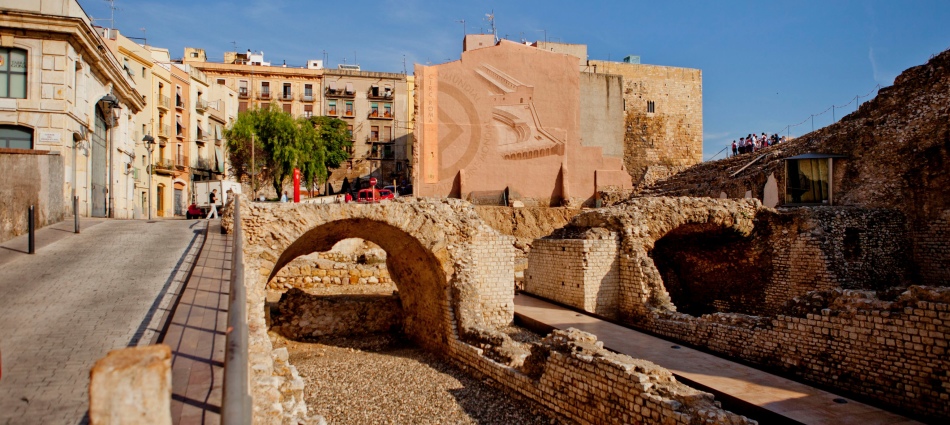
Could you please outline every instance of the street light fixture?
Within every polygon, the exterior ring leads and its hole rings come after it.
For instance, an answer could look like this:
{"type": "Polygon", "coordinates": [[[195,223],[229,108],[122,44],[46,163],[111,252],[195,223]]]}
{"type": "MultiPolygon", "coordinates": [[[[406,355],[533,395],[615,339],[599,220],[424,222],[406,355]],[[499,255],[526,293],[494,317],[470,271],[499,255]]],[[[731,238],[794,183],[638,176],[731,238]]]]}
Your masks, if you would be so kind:
{"type": "Polygon", "coordinates": [[[152,152],[155,142],[153,137],[147,134],[143,137],[142,142],[144,142],[146,149],[148,153],[148,165],[146,166],[146,170],[148,174],[148,220],[151,221],[152,219],[152,168],[153,166],[151,156],[152,152]]]}

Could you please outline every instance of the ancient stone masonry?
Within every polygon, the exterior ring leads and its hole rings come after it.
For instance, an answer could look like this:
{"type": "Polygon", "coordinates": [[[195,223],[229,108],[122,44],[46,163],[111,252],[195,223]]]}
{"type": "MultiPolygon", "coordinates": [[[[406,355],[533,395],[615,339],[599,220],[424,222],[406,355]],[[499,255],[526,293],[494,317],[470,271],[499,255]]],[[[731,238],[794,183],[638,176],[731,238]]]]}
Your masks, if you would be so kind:
{"type": "MultiPolygon", "coordinates": [[[[848,391],[925,418],[950,416],[950,358],[947,354],[950,325],[950,288],[912,286],[914,276],[908,269],[911,247],[903,213],[894,210],[832,207],[784,209],[780,211],[762,207],[756,199],[728,200],[705,198],[636,198],[623,205],[582,213],[532,251],[527,276],[544,276],[552,261],[557,261],[582,287],[598,285],[601,280],[581,274],[591,253],[574,247],[596,241],[607,231],[620,235],[618,307],[617,318],[636,327],[706,349],[799,376],[805,380],[848,391]]],[[[546,292],[543,286],[536,290],[557,301],[594,312],[575,292],[546,292]]]]}
{"type": "Polygon", "coordinates": [[[282,295],[278,304],[279,314],[273,316],[272,329],[288,338],[297,340],[317,338],[327,336],[349,336],[388,332],[400,332],[403,314],[398,295],[348,295],[318,296],[310,295],[298,289],[293,289],[282,295]]]}
{"type": "Polygon", "coordinates": [[[908,69],[896,78],[893,86],[881,89],[877,97],[861,105],[859,109],[832,125],[802,136],[790,142],[771,147],[752,154],[699,164],[654,185],[643,192],[643,196],[701,196],[718,198],[722,192],[731,198],[743,198],[747,191],[760,200],[764,198],[764,188],[769,176],[774,176],[781,194],[785,187],[785,158],[810,152],[845,155],[845,159],[835,161],[832,179],[834,203],[838,205],[891,209],[903,212],[911,242],[913,265],[923,284],[944,285],[950,277],[950,249],[940,249],[950,237],[945,224],[950,210],[950,140],[950,89],[950,50],[937,55],[925,64],[908,69]],[[763,155],[762,159],[740,172],[743,167],[763,155]]]}
{"type": "Polygon", "coordinates": [[[292,288],[296,288],[305,290],[315,288],[325,288],[352,285],[392,285],[392,280],[384,264],[362,264],[346,263],[323,259],[313,260],[299,258],[294,260],[278,272],[274,278],[268,284],[268,289],[280,291],[292,288]]]}
{"type": "Polygon", "coordinates": [[[616,233],[594,228],[591,234],[580,235],[580,238],[571,239],[567,235],[557,234],[535,241],[533,250],[529,253],[529,265],[525,282],[525,291],[547,298],[558,300],[604,316],[614,317],[617,313],[620,279],[618,259],[619,239],[616,233]]]}
{"type": "Polygon", "coordinates": [[[809,381],[843,389],[925,417],[946,419],[950,413],[950,361],[947,352],[950,338],[950,294],[946,288],[913,287],[892,302],[878,300],[871,292],[842,290],[808,294],[791,305],[800,313],[795,315],[778,315],[772,318],[719,313],[698,317],[657,309],[634,325],[662,335],[733,357],[778,369],[809,381]],[[811,309],[797,305],[812,302],[811,309]]]}
{"type": "Polygon", "coordinates": [[[471,370],[511,390],[517,395],[534,401],[559,416],[584,424],[616,423],[699,424],[755,424],[750,419],[722,410],[711,394],[699,391],[677,382],[670,372],[648,361],[635,359],[608,351],[593,335],[573,329],[554,331],[539,344],[532,345],[529,353],[516,362],[516,367],[503,367],[483,355],[483,350],[458,342],[456,349],[462,364],[471,370]]]}
{"type": "MultiPolygon", "coordinates": [[[[755,422],[725,411],[708,395],[676,382],[670,372],[649,363],[608,352],[592,336],[574,331],[558,331],[540,344],[518,343],[499,330],[513,321],[513,240],[488,227],[469,204],[455,200],[421,199],[371,205],[307,205],[242,203],[246,281],[248,291],[251,368],[253,386],[255,423],[291,423],[306,414],[306,408],[300,401],[299,378],[282,353],[273,350],[263,318],[265,284],[298,256],[329,249],[339,240],[357,237],[377,244],[387,252],[387,267],[396,283],[404,333],[423,346],[441,353],[517,396],[532,400],[553,413],[580,423],[610,423],[746,424],[755,422]]],[[[339,331],[340,320],[320,324],[316,314],[305,316],[304,310],[320,309],[332,318],[351,321],[367,303],[359,301],[349,306],[346,298],[332,306],[325,300],[315,302],[297,289],[287,293],[287,319],[277,318],[279,329],[301,337],[314,336],[312,332],[339,331]]],[[[373,324],[357,330],[380,329],[401,319],[380,315],[369,318],[373,324]]]]}

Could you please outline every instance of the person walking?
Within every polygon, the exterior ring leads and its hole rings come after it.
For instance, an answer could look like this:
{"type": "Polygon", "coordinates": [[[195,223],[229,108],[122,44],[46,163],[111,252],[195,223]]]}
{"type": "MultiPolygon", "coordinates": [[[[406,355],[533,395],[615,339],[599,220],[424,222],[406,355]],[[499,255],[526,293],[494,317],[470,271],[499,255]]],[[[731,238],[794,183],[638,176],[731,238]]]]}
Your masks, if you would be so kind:
{"type": "Polygon", "coordinates": [[[217,211],[217,204],[216,206],[217,198],[217,189],[213,189],[209,195],[210,209],[208,214],[206,218],[210,220],[213,214],[215,219],[219,218],[217,211]]]}
{"type": "Polygon", "coordinates": [[[288,198],[287,191],[284,191],[284,192],[280,200],[281,203],[285,203],[288,202],[288,198]]]}

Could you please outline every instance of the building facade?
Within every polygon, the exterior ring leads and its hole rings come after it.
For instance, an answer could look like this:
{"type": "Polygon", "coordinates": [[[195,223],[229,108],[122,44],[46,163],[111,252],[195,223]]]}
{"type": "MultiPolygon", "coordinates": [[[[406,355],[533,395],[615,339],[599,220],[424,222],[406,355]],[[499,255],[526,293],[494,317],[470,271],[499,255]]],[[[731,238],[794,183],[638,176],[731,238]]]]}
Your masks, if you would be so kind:
{"type": "Polygon", "coordinates": [[[86,216],[128,218],[134,215],[133,127],[134,115],[144,109],[146,103],[136,90],[134,79],[125,72],[116,56],[107,48],[76,0],[9,0],[0,7],[0,73],[7,83],[0,91],[0,157],[36,171],[34,175],[10,175],[4,172],[3,197],[11,201],[0,215],[12,217],[0,237],[5,239],[22,233],[20,203],[38,206],[40,225],[61,220],[72,208],[72,196],[79,197],[79,213],[86,216]],[[58,156],[40,161],[29,161],[27,156],[58,156]]]}
{"type": "MultiPolygon", "coordinates": [[[[631,188],[631,178],[623,168],[623,156],[620,149],[607,149],[620,145],[621,120],[605,126],[586,121],[587,117],[615,114],[623,109],[620,96],[586,100],[576,57],[505,40],[495,44],[493,35],[471,35],[466,37],[461,60],[434,66],[416,65],[416,122],[413,158],[414,190],[417,196],[456,197],[477,201],[481,196],[521,201],[530,205],[593,205],[599,189],[610,187],[631,188]],[[582,106],[598,110],[582,112],[582,106]]],[[[604,80],[608,83],[619,84],[617,80],[604,80]]]]}
{"type": "Polygon", "coordinates": [[[239,111],[279,104],[280,109],[296,117],[329,116],[346,121],[353,141],[349,161],[330,174],[329,181],[338,189],[344,178],[375,177],[387,182],[396,181],[398,185],[407,182],[409,163],[407,155],[411,116],[409,101],[413,95],[405,74],[360,71],[354,66],[346,67],[354,69],[325,69],[321,60],[310,60],[305,67],[275,66],[265,61],[263,53],[248,52],[244,53],[226,52],[223,62],[209,62],[203,49],[185,48],[183,63],[198,69],[207,75],[213,85],[220,85],[236,91],[239,111]]]}

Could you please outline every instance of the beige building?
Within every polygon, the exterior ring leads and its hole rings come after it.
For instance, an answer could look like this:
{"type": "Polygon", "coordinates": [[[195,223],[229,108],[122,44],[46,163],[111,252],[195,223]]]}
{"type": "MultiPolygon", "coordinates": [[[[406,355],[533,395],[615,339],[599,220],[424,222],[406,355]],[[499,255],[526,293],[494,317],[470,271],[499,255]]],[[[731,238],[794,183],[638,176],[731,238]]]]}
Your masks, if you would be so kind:
{"type": "MultiPolygon", "coordinates": [[[[0,89],[0,157],[36,172],[32,175],[19,173],[15,176],[5,173],[1,189],[10,201],[4,208],[18,209],[17,202],[36,204],[40,212],[40,225],[60,220],[72,207],[72,194],[79,197],[80,215],[103,217],[132,218],[135,210],[134,195],[135,115],[144,109],[146,102],[136,90],[136,77],[127,72],[112,51],[103,47],[103,40],[93,27],[89,18],[75,0],[6,0],[0,7],[0,77],[9,82],[0,89]],[[28,159],[28,155],[35,157],[45,156],[42,160],[28,159]]],[[[17,223],[3,234],[17,234],[17,223]]],[[[19,211],[9,211],[15,218],[21,215],[19,211]]]]}
{"type": "Polygon", "coordinates": [[[344,178],[375,176],[386,182],[403,183],[408,175],[408,151],[411,115],[409,104],[411,85],[404,74],[367,72],[350,65],[344,69],[325,69],[321,60],[310,60],[305,67],[275,66],[265,61],[263,53],[225,53],[224,62],[209,62],[203,49],[185,48],[183,63],[200,70],[208,76],[213,85],[221,85],[237,92],[238,111],[269,106],[275,103],[284,111],[296,117],[323,115],[339,118],[347,122],[352,135],[351,160],[330,175],[330,181],[337,189],[344,178]]]}

